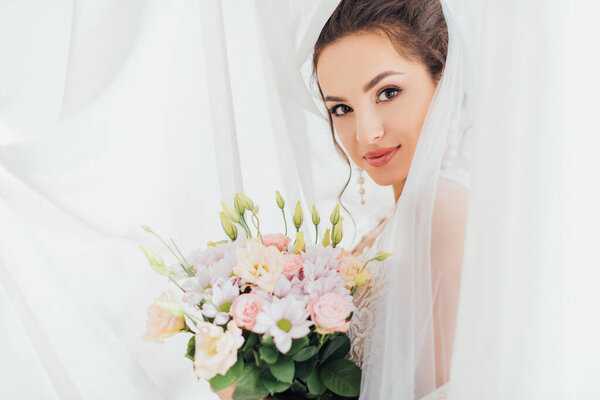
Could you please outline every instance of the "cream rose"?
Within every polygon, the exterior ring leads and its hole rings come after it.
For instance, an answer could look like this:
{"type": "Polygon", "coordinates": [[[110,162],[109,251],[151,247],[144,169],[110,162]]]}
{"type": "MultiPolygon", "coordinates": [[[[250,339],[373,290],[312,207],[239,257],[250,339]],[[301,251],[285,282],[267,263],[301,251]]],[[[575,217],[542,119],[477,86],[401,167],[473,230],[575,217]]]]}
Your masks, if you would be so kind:
{"type": "Polygon", "coordinates": [[[307,308],[310,314],[312,320],[315,324],[317,333],[326,334],[334,332],[345,332],[349,329],[350,322],[346,321],[353,309],[351,297],[345,297],[335,293],[328,293],[315,299],[308,303],[307,308]]]}
{"type": "Polygon", "coordinates": [[[235,322],[239,327],[243,327],[249,330],[251,330],[256,322],[256,315],[262,310],[262,306],[265,300],[257,294],[251,293],[247,293],[239,296],[233,302],[230,309],[230,314],[235,322]]]}
{"type": "Polygon", "coordinates": [[[237,247],[236,252],[237,264],[233,270],[234,274],[240,277],[245,282],[257,286],[267,292],[272,292],[283,270],[283,255],[276,247],[270,246],[265,246],[256,238],[251,238],[246,241],[245,247],[237,247]]]}
{"type": "Polygon", "coordinates": [[[222,327],[203,321],[196,324],[198,329],[195,338],[195,349],[194,372],[196,376],[209,380],[218,374],[224,375],[237,361],[237,352],[244,342],[241,329],[237,327],[234,321],[230,321],[227,325],[227,331],[224,331],[222,327]]]}
{"type": "Polygon", "coordinates": [[[147,311],[148,317],[146,324],[146,331],[142,337],[142,339],[158,343],[163,343],[163,339],[174,335],[182,330],[185,326],[185,321],[183,316],[175,316],[158,305],[161,302],[170,302],[174,301],[173,295],[169,292],[163,292],[161,296],[154,301],[147,311]]]}

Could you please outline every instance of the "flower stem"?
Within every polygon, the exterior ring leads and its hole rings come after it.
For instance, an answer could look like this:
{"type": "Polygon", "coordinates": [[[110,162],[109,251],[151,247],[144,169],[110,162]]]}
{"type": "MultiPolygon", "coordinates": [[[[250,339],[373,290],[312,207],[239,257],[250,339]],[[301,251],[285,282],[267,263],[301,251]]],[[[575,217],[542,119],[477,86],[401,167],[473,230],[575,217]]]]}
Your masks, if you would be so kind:
{"type": "Polygon", "coordinates": [[[283,209],[281,209],[282,214],[283,216],[285,228],[285,235],[287,236],[288,229],[287,226],[287,221],[285,215],[285,213],[283,209]]]}

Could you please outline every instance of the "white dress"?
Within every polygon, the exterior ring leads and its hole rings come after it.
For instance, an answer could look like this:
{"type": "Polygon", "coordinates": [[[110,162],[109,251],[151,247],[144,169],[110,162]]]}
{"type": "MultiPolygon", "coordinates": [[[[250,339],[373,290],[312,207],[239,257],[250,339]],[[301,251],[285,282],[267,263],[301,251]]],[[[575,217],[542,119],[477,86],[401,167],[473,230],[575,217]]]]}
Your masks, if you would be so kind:
{"type": "MultiPolygon", "coordinates": [[[[365,329],[372,324],[373,314],[370,309],[371,304],[377,303],[377,293],[371,293],[369,282],[366,285],[358,288],[355,293],[354,302],[356,309],[352,316],[350,327],[347,334],[351,342],[351,349],[347,358],[351,360],[361,367],[364,361],[370,355],[363,353],[363,345],[368,329],[365,329]]],[[[447,399],[447,394],[448,384],[446,383],[427,395],[418,400],[443,400],[447,399]]],[[[366,246],[359,257],[365,261],[375,256],[378,251],[378,243],[382,235],[380,233],[376,238],[371,246],[366,246]]],[[[371,276],[371,281],[378,279],[379,275],[378,263],[369,263],[367,267],[371,276]]],[[[391,212],[387,214],[386,218],[390,216],[391,212]]]]}

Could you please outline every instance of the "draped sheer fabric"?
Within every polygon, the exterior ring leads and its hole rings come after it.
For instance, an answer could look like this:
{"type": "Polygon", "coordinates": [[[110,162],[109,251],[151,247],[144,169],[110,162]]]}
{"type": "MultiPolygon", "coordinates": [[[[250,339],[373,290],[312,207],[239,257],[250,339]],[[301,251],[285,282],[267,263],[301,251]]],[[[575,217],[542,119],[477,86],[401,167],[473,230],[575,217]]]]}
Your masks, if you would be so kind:
{"type": "Polygon", "coordinates": [[[454,337],[467,213],[471,150],[470,146],[472,94],[468,91],[475,86],[470,81],[474,76],[465,73],[471,69],[461,26],[468,21],[457,19],[447,1],[442,1],[449,32],[448,54],[443,74],[435,92],[422,129],[404,189],[376,245],[380,250],[394,252],[393,256],[371,267],[373,274],[370,286],[361,291],[357,299],[359,310],[353,319],[352,338],[354,344],[363,347],[352,355],[358,357],[363,371],[360,399],[420,399],[431,394],[439,387],[448,382],[454,337]]]}
{"type": "MultiPolygon", "coordinates": [[[[212,398],[206,384],[193,378],[189,361],[182,354],[186,338],[173,338],[163,346],[141,342],[146,308],[164,286],[164,281],[150,272],[138,246],[160,247],[138,227],[145,223],[189,249],[220,237],[217,202],[244,188],[260,205],[266,229],[281,230],[278,214],[265,212],[277,187],[290,203],[300,198],[306,211],[314,201],[320,210],[330,210],[347,176],[346,166],[335,154],[323,112],[309,78],[310,48],[339,0],[135,1],[33,1],[3,2],[0,15],[0,291],[0,397],[47,399],[163,399],[212,398]]],[[[468,9],[472,2],[449,2],[451,39],[459,19],[466,49],[482,48],[480,70],[464,65],[463,76],[475,78],[481,70],[484,93],[475,122],[471,186],[458,152],[444,149],[468,149],[468,145],[428,121],[400,202],[378,245],[398,256],[377,267],[402,284],[390,289],[376,314],[381,337],[373,336],[365,351],[376,357],[394,349],[388,360],[371,359],[365,372],[366,398],[417,398],[437,386],[451,354],[449,399],[597,399],[600,326],[594,317],[599,294],[596,246],[599,240],[597,128],[600,124],[595,106],[599,88],[595,73],[598,6],[586,0],[563,2],[506,0],[494,3],[483,12],[468,9]],[[471,187],[454,349],[449,351],[456,288],[456,264],[435,261],[459,259],[458,246],[444,241],[461,237],[465,190],[471,187]],[[430,257],[432,276],[417,276],[413,261],[424,262],[430,257]],[[431,309],[431,316],[403,311],[431,309]],[[484,23],[483,36],[475,35],[477,23],[484,23]],[[433,141],[435,135],[448,135],[444,144],[433,141]],[[392,392],[381,393],[393,379],[392,392]]],[[[367,181],[367,208],[360,208],[352,184],[343,197],[362,233],[391,205],[392,193],[367,181]]],[[[443,85],[458,83],[460,65],[450,61],[443,85]]],[[[343,245],[351,247],[353,235],[346,223],[343,245]]]]}

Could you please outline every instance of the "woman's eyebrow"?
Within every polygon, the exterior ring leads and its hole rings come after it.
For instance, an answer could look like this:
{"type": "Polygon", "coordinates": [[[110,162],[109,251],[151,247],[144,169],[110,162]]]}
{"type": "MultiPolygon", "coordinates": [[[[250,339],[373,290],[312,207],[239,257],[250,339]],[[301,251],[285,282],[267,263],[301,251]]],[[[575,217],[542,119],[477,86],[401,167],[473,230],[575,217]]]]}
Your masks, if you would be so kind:
{"type": "MultiPolygon", "coordinates": [[[[388,70],[390,71],[385,71],[380,73],[373,78],[367,83],[363,86],[363,92],[367,92],[383,79],[391,75],[400,75],[404,73],[395,71],[388,70]]],[[[332,96],[325,97],[325,101],[348,101],[345,99],[340,97],[332,96]]]]}

